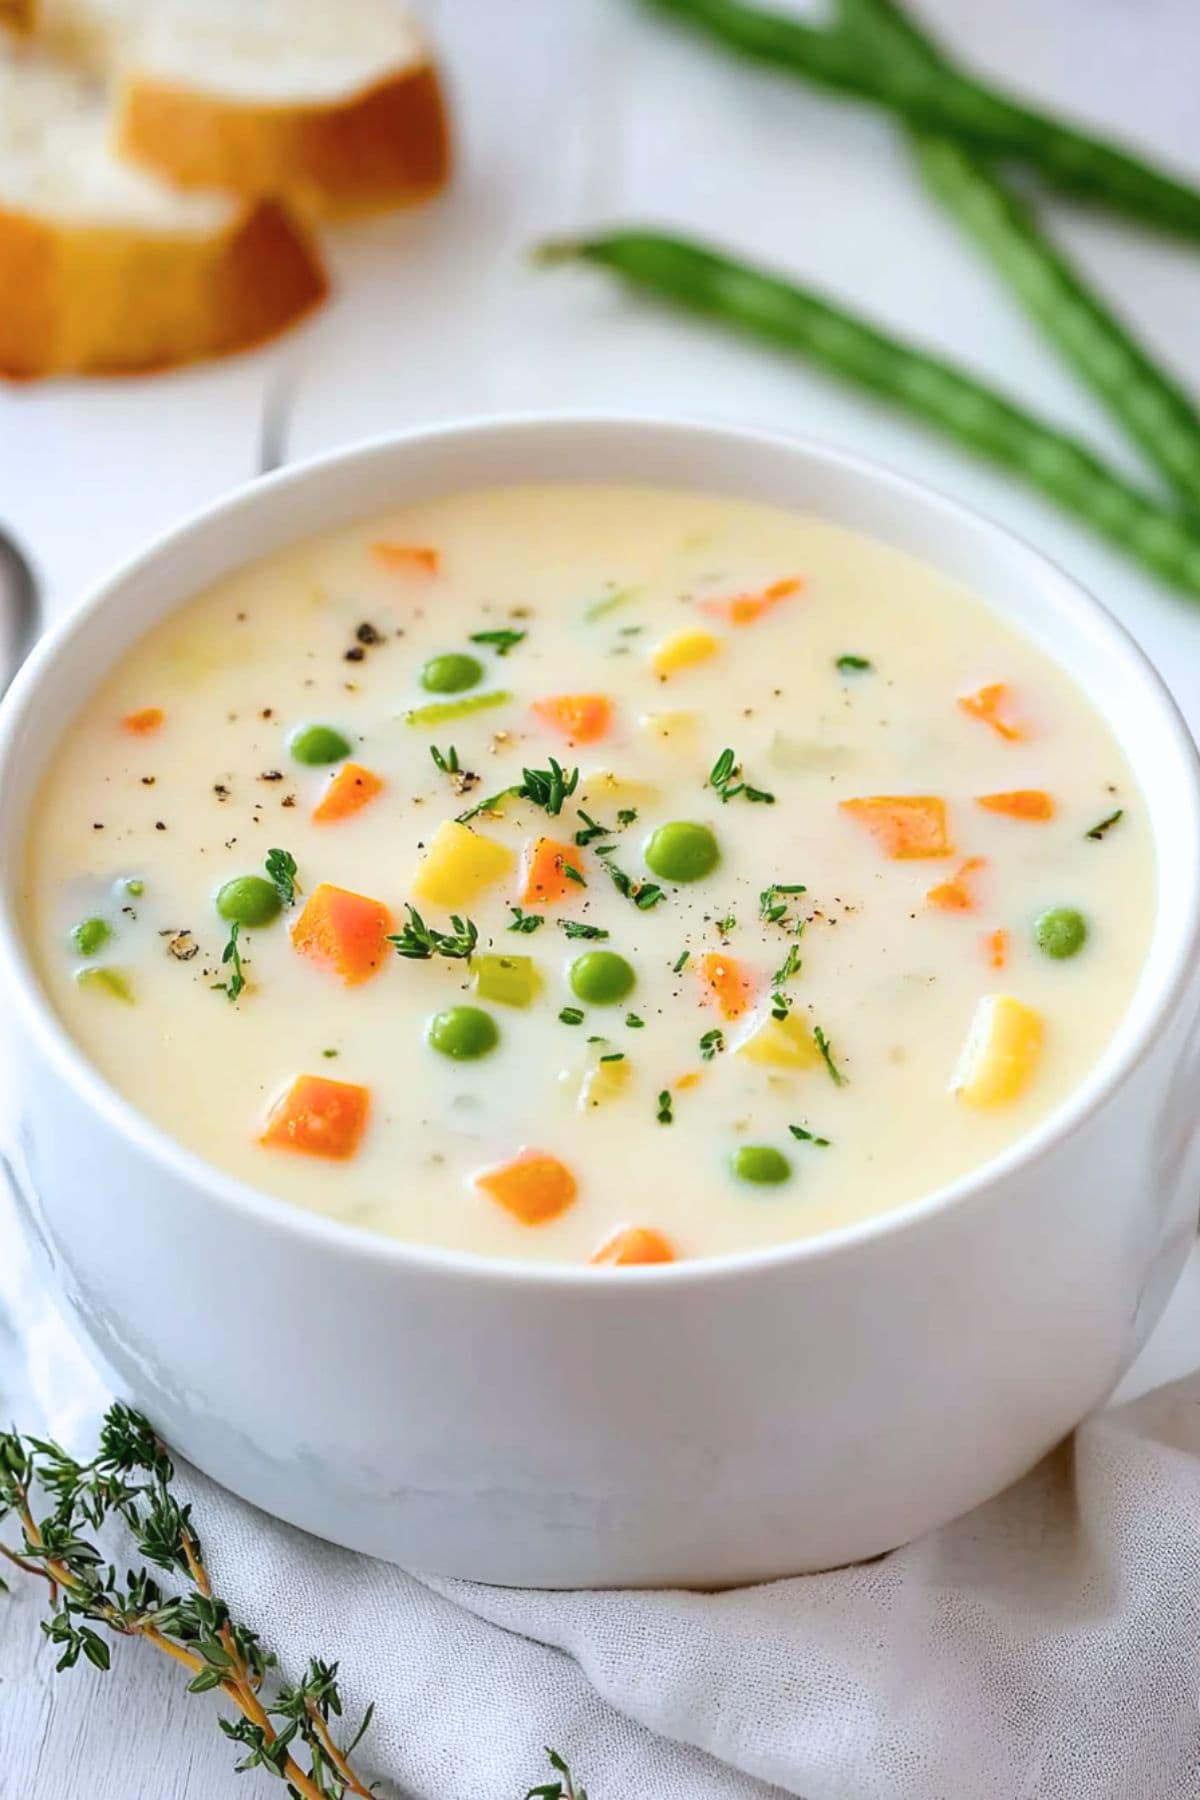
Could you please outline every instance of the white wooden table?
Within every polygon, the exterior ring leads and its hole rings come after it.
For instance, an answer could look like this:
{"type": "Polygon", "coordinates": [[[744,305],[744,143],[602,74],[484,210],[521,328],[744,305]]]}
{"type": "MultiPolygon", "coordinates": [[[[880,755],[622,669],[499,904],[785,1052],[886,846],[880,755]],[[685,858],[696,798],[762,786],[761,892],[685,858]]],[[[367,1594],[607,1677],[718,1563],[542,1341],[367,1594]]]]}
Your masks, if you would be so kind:
{"type": "MultiPolygon", "coordinates": [[[[270,353],[173,378],[85,388],[69,385],[0,393],[0,519],[29,543],[58,610],[115,557],[254,471],[264,381],[282,357],[300,382],[288,449],[291,458],[411,422],[479,412],[570,407],[705,415],[822,435],[903,467],[1004,521],[1060,559],[1108,602],[1164,669],[1194,727],[1200,726],[1200,618],[1030,495],[875,406],[778,357],[634,302],[582,273],[535,273],[523,253],[539,237],[615,219],[666,222],[740,246],[989,372],[1020,397],[1086,433],[1119,464],[1136,467],[1093,403],[1082,395],[911,178],[897,133],[874,113],[739,66],[640,14],[630,0],[441,0],[434,17],[451,80],[460,149],[454,190],[434,210],[345,230],[329,246],[339,286],[333,304],[305,334],[270,353]]],[[[236,1777],[209,1698],[185,1699],[175,1674],[138,1646],[120,1646],[109,1677],[82,1670],[58,1679],[37,1630],[39,1597],[22,1591],[0,1607],[0,1800],[253,1800],[281,1789],[261,1776],[236,1777]]],[[[1141,141],[1200,177],[1200,10],[1186,0],[926,0],[927,17],[979,65],[1023,90],[1141,141]]],[[[1045,209],[1066,242],[1200,391],[1200,252],[1056,206],[1045,209]]],[[[1194,1263],[1137,1375],[1142,1384],[1200,1363],[1200,1267],[1194,1263]]]]}

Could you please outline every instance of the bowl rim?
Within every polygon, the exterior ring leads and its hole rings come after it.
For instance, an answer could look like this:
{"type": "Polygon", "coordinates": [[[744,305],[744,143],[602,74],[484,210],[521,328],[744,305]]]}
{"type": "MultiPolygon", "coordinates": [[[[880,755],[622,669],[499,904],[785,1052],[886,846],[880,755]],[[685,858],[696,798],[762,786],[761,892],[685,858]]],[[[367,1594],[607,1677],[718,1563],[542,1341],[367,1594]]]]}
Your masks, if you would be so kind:
{"type": "MultiPolygon", "coordinates": [[[[1184,995],[1191,965],[1200,958],[1200,867],[1194,857],[1195,879],[1177,930],[1178,940],[1137,1030],[1130,1030],[1128,1011],[1086,1079],[1058,1107],[996,1156],[925,1194],[813,1238],[673,1262],[620,1268],[495,1257],[392,1237],[305,1209],[231,1175],[171,1138],[110,1085],[73,1040],[41,986],[20,925],[11,876],[0,886],[0,974],[13,1022],[36,1037],[48,1064],[84,1104],[154,1166],[202,1191],[215,1212],[228,1208],[260,1226],[344,1257],[445,1278],[521,1285],[630,1290],[630,1283],[704,1285],[843,1256],[939,1220],[1018,1172],[1030,1169],[1077,1132],[1130,1075],[1184,995]]],[[[697,416],[570,409],[467,415],[372,435],[252,478],[188,514],[111,567],[40,638],[0,703],[0,797],[8,765],[36,710],[42,680],[92,616],[117,603],[126,582],[218,521],[255,508],[261,495],[411,446],[440,441],[569,429],[664,433],[804,456],[885,490],[1024,557],[1032,573],[1053,585],[1057,609],[1074,629],[1086,622],[1128,664],[1154,701],[1190,789],[1192,842],[1200,844],[1200,754],[1177,703],[1146,653],[1110,610],[1052,557],[982,511],[867,455],[811,436],[697,416]]],[[[0,866],[5,866],[4,840],[11,830],[0,803],[0,866]]]]}

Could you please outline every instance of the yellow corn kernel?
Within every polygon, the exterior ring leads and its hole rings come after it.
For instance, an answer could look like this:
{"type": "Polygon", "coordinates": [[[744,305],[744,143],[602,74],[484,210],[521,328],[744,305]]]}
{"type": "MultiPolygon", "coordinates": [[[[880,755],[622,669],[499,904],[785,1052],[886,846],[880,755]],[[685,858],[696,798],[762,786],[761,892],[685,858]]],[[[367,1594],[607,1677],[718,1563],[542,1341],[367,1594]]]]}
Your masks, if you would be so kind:
{"type": "Polygon", "coordinates": [[[482,889],[509,874],[516,865],[516,857],[508,847],[453,820],[444,820],[430,839],[426,853],[413,878],[412,891],[417,898],[445,908],[455,908],[467,904],[482,889]]]}
{"type": "Polygon", "coordinates": [[[579,1106],[586,1110],[601,1106],[618,1098],[624,1091],[630,1080],[631,1064],[626,1058],[619,1061],[606,1062],[600,1061],[586,1073],[580,1086],[579,1106]]]}
{"type": "Polygon", "coordinates": [[[673,634],[654,650],[651,660],[654,673],[664,678],[682,669],[702,662],[713,656],[719,648],[719,640],[714,634],[703,630],[685,630],[673,634]]]}
{"type": "Polygon", "coordinates": [[[580,783],[579,798],[585,804],[595,803],[602,806],[606,801],[616,805],[649,806],[662,796],[660,788],[651,783],[625,777],[611,771],[598,770],[584,777],[580,783]]]}
{"type": "Polygon", "coordinates": [[[757,1063],[778,1067],[801,1068],[819,1066],[823,1060],[814,1040],[810,1025],[790,1013],[784,1020],[769,1017],[738,1047],[737,1054],[757,1063]]]}
{"type": "Polygon", "coordinates": [[[696,724],[696,713],[689,711],[666,711],[642,715],[639,722],[642,729],[668,747],[687,748],[694,739],[696,724]]]}
{"type": "Polygon", "coordinates": [[[986,995],[978,1004],[959,1060],[950,1083],[950,1091],[960,1100],[974,1107],[990,1107],[1014,1100],[1031,1079],[1042,1051],[1044,1027],[1041,1015],[1012,996],[986,995]]]}

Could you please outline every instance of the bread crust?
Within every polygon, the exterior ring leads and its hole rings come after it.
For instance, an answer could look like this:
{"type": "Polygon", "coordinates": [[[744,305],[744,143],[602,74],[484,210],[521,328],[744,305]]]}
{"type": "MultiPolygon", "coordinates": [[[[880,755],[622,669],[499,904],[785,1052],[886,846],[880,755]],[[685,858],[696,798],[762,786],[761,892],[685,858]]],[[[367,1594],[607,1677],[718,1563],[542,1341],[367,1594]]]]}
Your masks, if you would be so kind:
{"type": "Polygon", "coordinates": [[[203,234],[163,233],[46,219],[0,207],[0,375],[16,381],[69,373],[126,374],[153,371],[248,348],[287,329],[322,301],[328,288],[323,268],[306,234],[279,204],[265,200],[241,210],[224,229],[203,234]]]}
{"type": "Polygon", "coordinates": [[[424,63],[384,78],[353,96],[322,104],[241,102],[130,70],[123,79],[117,103],[116,142],[119,153],[150,168],[179,187],[221,189],[247,196],[269,195],[285,198],[308,213],[325,217],[361,213],[419,201],[437,192],[448,179],[450,164],[449,128],[441,83],[433,64],[424,63]]]}

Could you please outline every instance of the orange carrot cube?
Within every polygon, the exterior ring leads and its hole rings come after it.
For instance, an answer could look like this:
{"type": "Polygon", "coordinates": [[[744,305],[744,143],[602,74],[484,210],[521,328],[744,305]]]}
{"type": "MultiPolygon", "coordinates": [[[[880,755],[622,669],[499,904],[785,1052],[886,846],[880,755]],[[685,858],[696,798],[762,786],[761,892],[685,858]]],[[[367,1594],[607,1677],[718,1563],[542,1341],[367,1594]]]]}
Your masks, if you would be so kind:
{"type": "Polygon", "coordinates": [[[985,944],[991,968],[999,971],[1005,967],[1008,959],[1009,935],[1005,929],[996,929],[987,936],[985,944]]]}
{"type": "Polygon", "coordinates": [[[654,1229],[641,1227],[630,1227],[619,1231],[592,1256],[591,1261],[594,1265],[609,1265],[624,1266],[671,1262],[675,1259],[675,1253],[669,1241],[654,1229]]]}
{"type": "Polygon", "coordinates": [[[936,796],[877,796],[847,800],[840,803],[841,810],[863,823],[889,857],[899,860],[938,858],[951,855],[953,850],[948,837],[945,802],[936,796]]]}
{"type": "Polygon", "coordinates": [[[490,1194],[518,1221],[531,1226],[547,1222],[563,1213],[573,1202],[577,1193],[577,1183],[571,1171],[554,1156],[525,1147],[512,1162],[476,1175],[475,1184],[490,1194]]]}
{"type": "Polygon", "coordinates": [[[736,626],[753,623],[775,607],[781,601],[799,592],[803,583],[797,578],[786,578],[771,584],[761,591],[707,600],[703,604],[703,610],[736,626]]]}
{"type": "Polygon", "coordinates": [[[707,953],[698,960],[697,969],[706,990],[706,998],[715,1003],[724,1019],[735,1020],[743,1014],[753,1002],[756,984],[752,975],[738,960],[724,953],[707,953]]]}
{"type": "Polygon", "coordinates": [[[316,1076],[300,1075],[272,1109],[260,1141],[264,1145],[285,1148],[328,1159],[345,1160],[355,1154],[366,1126],[371,1095],[366,1087],[316,1076]]]}
{"type": "Polygon", "coordinates": [[[522,904],[527,906],[552,904],[569,898],[585,885],[565,872],[571,868],[582,875],[582,855],[575,846],[546,837],[530,840],[525,847],[522,863],[522,904]]]}
{"type": "Polygon", "coordinates": [[[931,905],[946,910],[970,910],[977,904],[972,890],[969,885],[970,877],[978,870],[985,866],[985,859],[971,858],[964,862],[951,879],[932,888],[927,892],[926,899],[931,905]]]}
{"type": "Polygon", "coordinates": [[[387,952],[387,935],[392,925],[391,915],[382,902],[324,882],[314,889],[290,933],[296,951],[333,970],[348,985],[357,985],[372,976],[384,962],[387,952]]]}
{"type": "Polygon", "coordinates": [[[417,572],[432,575],[438,572],[440,564],[439,553],[434,547],[404,544],[386,541],[375,541],[371,547],[374,557],[384,566],[395,570],[417,572]]]}
{"type": "Polygon", "coordinates": [[[328,823],[339,821],[356,813],[383,790],[384,784],[382,779],[369,770],[353,762],[346,762],[332,777],[324,794],[312,814],[313,822],[328,823]]]}
{"type": "Polygon", "coordinates": [[[970,716],[987,724],[1003,738],[1010,741],[1021,740],[1027,736],[1026,730],[1012,715],[1010,690],[1005,683],[993,683],[980,688],[977,692],[959,697],[958,706],[970,716]]]}
{"type": "Polygon", "coordinates": [[[163,710],[158,707],[147,707],[126,715],[122,721],[123,728],[132,734],[140,736],[154,732],[162,726],[165,716],[163,710]]]}
{"type": "Polygon", "coordinates": [[[1048,821],[1054,817],[1056,808],[1052,796],[1041,790],[1015,790],[976,797],[976,804],[985,810],[1021,820],[1039,822],[1048,821]]]}
{"type": "Polygon", "coordinates": [[[572,743],[591,743],[605,735],[612,721],[613,705],[605,695],[552,695],[534,702],[533,710],[540,720],[572,743]]]}

